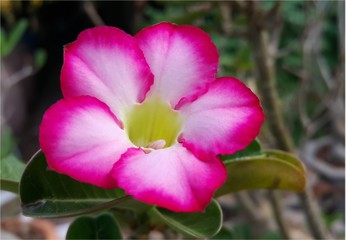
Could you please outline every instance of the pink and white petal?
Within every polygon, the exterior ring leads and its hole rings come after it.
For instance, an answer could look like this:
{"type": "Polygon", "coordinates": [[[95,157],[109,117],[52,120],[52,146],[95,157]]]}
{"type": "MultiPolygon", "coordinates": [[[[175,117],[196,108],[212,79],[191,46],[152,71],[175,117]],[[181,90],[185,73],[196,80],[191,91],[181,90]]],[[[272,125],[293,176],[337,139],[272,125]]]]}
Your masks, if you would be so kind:
{"type": "Polygon", "coordinates": [[[154,150],[146,154],[141,148],[132,148],[122,155],[121,159],[115,163],[111,173],[116,180],[119,187],[123,188],[127,194],[131,195],[136,199],[152,205],[156,205],[176,212],[190,212],[203,211],[210,202],[215,191],[218,188],[223,184],[226,178],[226,171],[222,162],[218,159],[208,162],[199,160],[185,148],[178,144],[167,148],[158,150],[154,150]]]}
{"type": "Polygon", "coordinates": [[[85,96],[69,98],[60,100],[49,108],[45,113],[40,127],[39,138],[40,146],[46,157],[48,165],[51,169],[62,174],[65,174],[79,181],[105,188],[112,188],[116,187],[116,183],[110,175],[110,171],[113,165],[128,148],[133,147],[124,131],[118,126],[118,121],[107,105],[92,97],[85,96]]]}
{"type": "Polygon", "coordinates": [[[198,157],[205,160],[214,157],[219,154],[232,154],[243,149],[254,140],[259,133],[260,129],[265,117],[258,98],[247,86],[237,79],[228,77],[224,77],[214,81],[207,92],[192,102],[185,102],[179,109],[181,113],[186,119],[182,133],[179,137],[179,141],[185,147],[191,151],[198,157]]]}
{"type": "Polygon", "coordinates": [[[96,97],[108,105],[116,116],[121,119],[123,114],[122,110],[126,107],[143,101],[153,82],[153,76],[148,65],[145,60],[143,53],[139,48],[136,39],[117,28],[106,26],[102,26],[89,29],[80,33],[76,41],[64,47],[64,62],[61,74],[61,87],[65,97],[85,95],[96,97]]]}
{"type": "Polygon", "coordinates": [[[145,28],[137,34],[135,36],[155,77],[155,82],[150,92],[151,95],[159,96],[169,101],[174,108],[183,97],[193,98],[202,91],[206,91],[206,84],[214,80],[217,72],[218,64],[218,52],[209,35],[197,27],[185,25],[180,26],[170,23],[161,23],[156,25],[145,28]]]}

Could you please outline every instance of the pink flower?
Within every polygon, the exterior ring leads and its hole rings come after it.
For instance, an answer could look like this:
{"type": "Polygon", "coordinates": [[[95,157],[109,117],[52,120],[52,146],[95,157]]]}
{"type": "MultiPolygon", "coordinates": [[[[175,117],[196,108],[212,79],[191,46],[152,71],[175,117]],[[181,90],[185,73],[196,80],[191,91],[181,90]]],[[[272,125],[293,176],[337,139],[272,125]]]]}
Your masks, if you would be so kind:
{"type": "Polygon", "coordinates": [[[114,27],[101,26],[83,31],[75,42],[64,47],[64,63],[61,74],[61,85],[64,98],[53,105],[45,112],[40,128],[40,145],[51,169],[80,181],[104,188],[122,188],[136,199],[178,212],[203,211],[210,202],[215,190],[223,184],[226,178],[225,165],[218,159],[217,154],[231,154],[246,147],[258,134],[264,119],[264,115],[257,97],[239,80],[229,77],[216,78],[218,63],[218,52],[210,37],[196,26],[180,26],[169,23],[161,23],[144,29],[133,37],[114,27]]]}

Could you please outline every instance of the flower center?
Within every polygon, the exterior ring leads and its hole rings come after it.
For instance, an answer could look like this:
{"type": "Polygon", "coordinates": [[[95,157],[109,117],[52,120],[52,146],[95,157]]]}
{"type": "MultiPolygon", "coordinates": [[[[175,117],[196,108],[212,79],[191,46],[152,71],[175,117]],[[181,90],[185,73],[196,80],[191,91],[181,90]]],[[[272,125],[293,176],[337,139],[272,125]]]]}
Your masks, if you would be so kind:
{"type": "Polygon", "coordinates": [[[159,99],[150,98],[141,104],[135,106],[126,114],[124,124],[125,129],[132,143],[140,147],[156,149],[165,148],[174,144],[182,128],[183,121],[179,113],[171,108],[169,104],[164,102],[159,99]]]}

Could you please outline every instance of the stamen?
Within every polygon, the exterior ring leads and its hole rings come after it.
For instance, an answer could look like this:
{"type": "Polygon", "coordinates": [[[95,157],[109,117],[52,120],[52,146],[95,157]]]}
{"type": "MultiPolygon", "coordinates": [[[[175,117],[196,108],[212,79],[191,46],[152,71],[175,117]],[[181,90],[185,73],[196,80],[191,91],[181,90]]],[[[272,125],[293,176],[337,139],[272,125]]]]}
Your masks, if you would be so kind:
{"type": "Polygon", "coordinates": [[[166,145],[166,141],[162,139],[156,141],[149,143],[150,144],[146,147],[148,148],[157,149],[155,150],[160,149],[161,149],[166,145]]]}

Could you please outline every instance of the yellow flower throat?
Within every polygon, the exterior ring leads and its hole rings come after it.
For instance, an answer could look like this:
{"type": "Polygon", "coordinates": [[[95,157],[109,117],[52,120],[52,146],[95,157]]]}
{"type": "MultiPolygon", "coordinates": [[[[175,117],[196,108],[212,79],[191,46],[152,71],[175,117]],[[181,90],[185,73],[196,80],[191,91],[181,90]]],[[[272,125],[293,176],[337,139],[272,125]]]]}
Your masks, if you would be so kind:
{"type": "Polygon", "coordinates": [[[168,103],[166,103],[156,98],[150,98],[141,104],[134,106],[126,115],[124,127],[132,143],[139,147],[150,148],[166,148],[176,143],[177,138],[179,135],[182,128],[183,121],[181,116],[178,111],[173,110],[168,103]]]}

